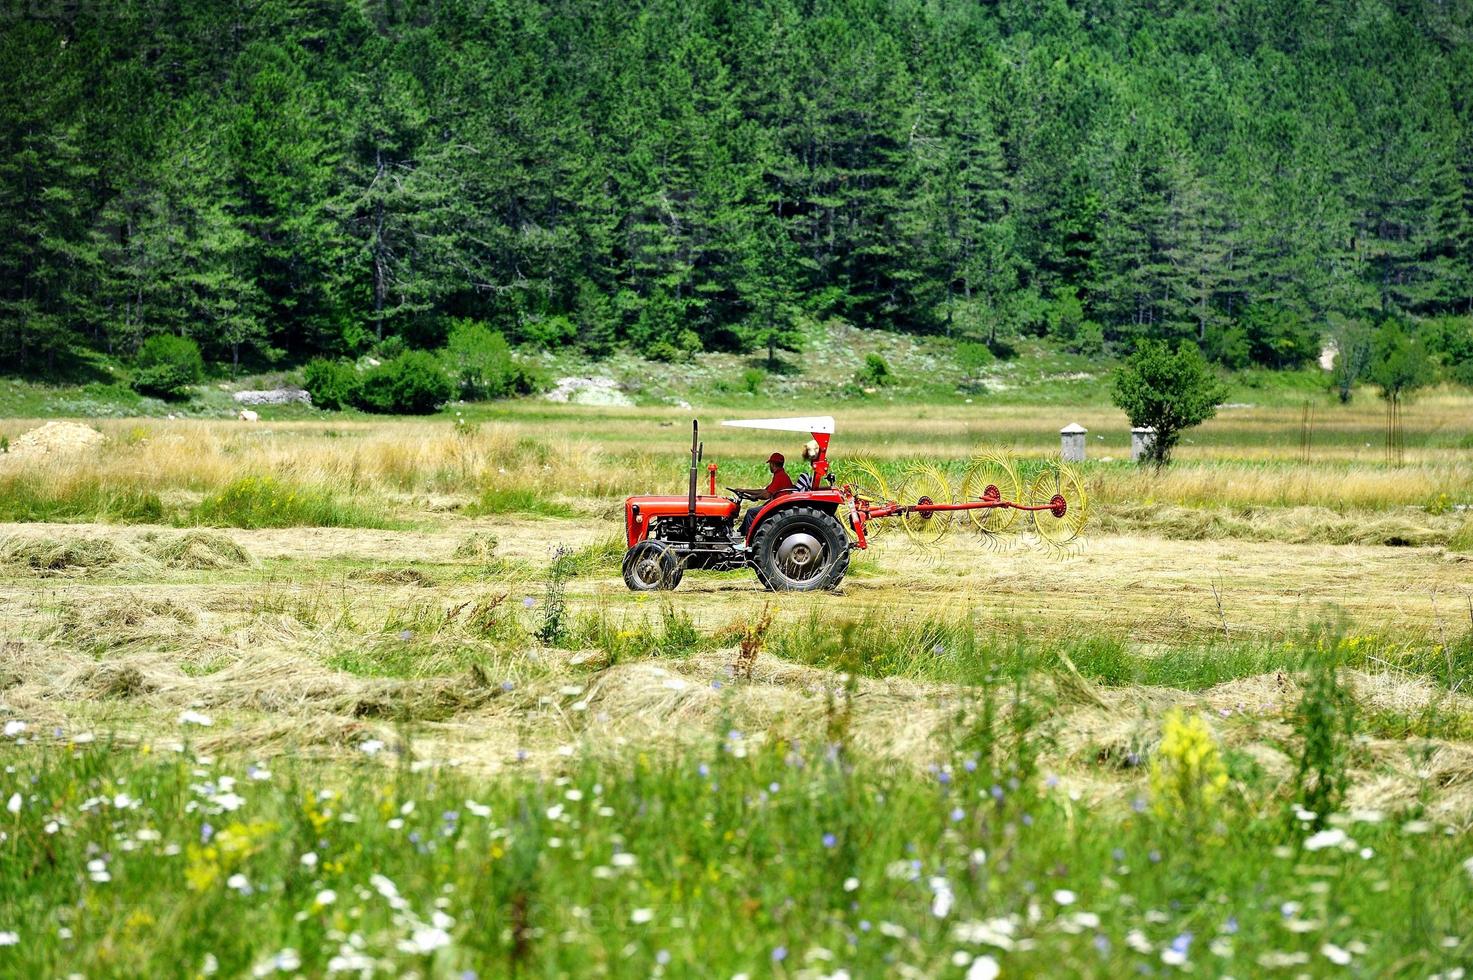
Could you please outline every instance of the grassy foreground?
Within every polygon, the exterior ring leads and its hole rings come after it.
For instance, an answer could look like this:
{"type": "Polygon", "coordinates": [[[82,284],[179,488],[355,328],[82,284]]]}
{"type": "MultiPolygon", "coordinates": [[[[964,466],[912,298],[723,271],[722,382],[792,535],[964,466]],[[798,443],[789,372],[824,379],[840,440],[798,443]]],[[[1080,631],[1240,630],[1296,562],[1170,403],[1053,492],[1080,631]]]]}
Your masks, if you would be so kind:
{"type": "Polygon", "coordinates": [[[702,751],[614,758],[588,753],[555,778],[525,774],[480,781],[404,763],[386,772],[365,741],[360,764],[326,768],[288,758],[256,765],[212,761],[189,748],[190,730],[211,720],[194,712],[181,717],[183,745],[160,743],[150,752],[12,729],[3,757],[8,790],[0,970],[14,976],[299,973],[310,975],[647,975],[651,973],[876,975],[911,969],[923,975],[1118,975],[1194,969],[1210,974],[1325,973],[1347,966],[1364,975],[1430,975],[1473,957],[1467,839],[1420,819],[1363,811],[1326,817],[1254,795],[1188,724],[1158,758],[1152,788],[1123,813],[1095,812],[1036,764],[1028,740],[1011,737],[1027,725],[1026,706],[980,698],[956,725],[952,748],[921,773],[858,758],[845,746],[842,711],[834,713],[832,741],[804,744],[759,733],[713,732],[702,751]]]}

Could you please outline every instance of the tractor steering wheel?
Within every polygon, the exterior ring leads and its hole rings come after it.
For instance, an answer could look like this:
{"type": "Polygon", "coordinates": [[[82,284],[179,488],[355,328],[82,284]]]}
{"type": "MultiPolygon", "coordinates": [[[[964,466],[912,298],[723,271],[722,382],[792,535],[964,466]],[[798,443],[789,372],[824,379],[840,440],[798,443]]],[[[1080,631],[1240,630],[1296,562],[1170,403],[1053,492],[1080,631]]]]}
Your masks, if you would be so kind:
{"type": "Polygon", "coordinates": [[[739,500],[756,499],[747,491],[727,486],[725,489],[732,494],[739,500]]]}

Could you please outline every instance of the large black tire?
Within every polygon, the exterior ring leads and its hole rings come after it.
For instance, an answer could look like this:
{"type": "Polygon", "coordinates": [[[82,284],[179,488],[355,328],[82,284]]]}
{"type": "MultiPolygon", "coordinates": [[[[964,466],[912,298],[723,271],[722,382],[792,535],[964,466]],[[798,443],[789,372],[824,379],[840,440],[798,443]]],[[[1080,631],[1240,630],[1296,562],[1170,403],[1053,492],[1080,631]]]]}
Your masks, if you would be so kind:
{"type": "Polygon", "coordinates": [[[837,588],[848,569],[850,557],[850,542],[837,518],[826,511],[801,505],[781,510],[763,520],[753,539],[752,559],[758,579],[766,588],[776,591],[811,591],[837,588]]]}
{"type": "Polygon", "coordinates": [[[623,577],[629,589],[635,591],[671,590],[677,587],[683,575],[683,564],[670,546],[663,542],[646,539],[627,551],[622,564],[623,577]]]}

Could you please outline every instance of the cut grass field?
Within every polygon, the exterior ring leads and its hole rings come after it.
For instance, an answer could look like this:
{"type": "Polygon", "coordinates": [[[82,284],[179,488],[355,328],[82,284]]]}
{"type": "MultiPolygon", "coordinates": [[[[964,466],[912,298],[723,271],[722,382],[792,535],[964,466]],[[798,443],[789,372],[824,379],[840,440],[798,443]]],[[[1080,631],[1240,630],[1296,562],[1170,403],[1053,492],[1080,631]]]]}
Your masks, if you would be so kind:
{"type": "MultiPolygon", "coordinates": [[[[1302,461],[1289,408],[1221,419],[1164,474],[1097,459],[1085,468],[1099,520],[1084,548],[1057,559],[1021,547],[994,551],[960,531],[933,551],[884,535],[833,595],[770,595],[747,572],[689,573],[674,594],[632,595],[620,580],[622,494],[682,489],[685,412],[516,405],[458,433],[448,421],[109,422],[96,455],[0,462],[0,486],[29,493],[0,526],[0,792],[7,873],[0,881],[0,971],[11,975],[300,974],[553,974],[880,975],[1111,975],[1192,968],[1207,975],[1444,974],[1472,957],[1473,859],[1473,556],[1466,545],[1473,465],[1453,437],[1473,402],[1408,408],[1409,465],[1393,468],[1355,440],[1380,406],[1352,406],[1343,435],[1302,461]]],[[[1042,458],[1068,416],[1036,427],[1036,409],[914,407],[841,416],[834,456],[865,453],[896,474],[913,458],[958,469],[973,447],[1000,441],[1042,458]]],[[[704,438],[727,483],[751,484],[775,435],[714,428],[704,438]]],[[[1109,412],[1078,417],[1123,445],[1109,412]]]]}

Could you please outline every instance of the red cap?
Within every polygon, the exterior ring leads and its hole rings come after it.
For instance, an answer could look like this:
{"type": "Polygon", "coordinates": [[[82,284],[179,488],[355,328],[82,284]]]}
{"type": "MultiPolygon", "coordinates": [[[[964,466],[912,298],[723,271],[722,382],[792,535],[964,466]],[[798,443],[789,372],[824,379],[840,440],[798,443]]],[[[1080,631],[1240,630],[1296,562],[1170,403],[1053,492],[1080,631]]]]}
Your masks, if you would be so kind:
{"type": "Polygon", "coordinates": [[[774,452],[769,457],[767,461],[769,463],[785,464],[785,457],[780,453],[774,452]]]}

